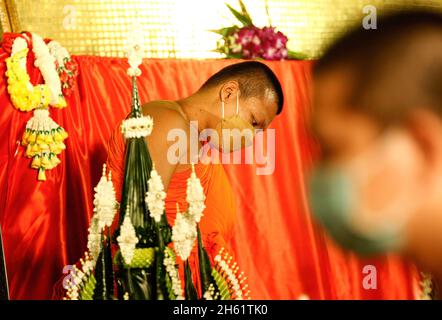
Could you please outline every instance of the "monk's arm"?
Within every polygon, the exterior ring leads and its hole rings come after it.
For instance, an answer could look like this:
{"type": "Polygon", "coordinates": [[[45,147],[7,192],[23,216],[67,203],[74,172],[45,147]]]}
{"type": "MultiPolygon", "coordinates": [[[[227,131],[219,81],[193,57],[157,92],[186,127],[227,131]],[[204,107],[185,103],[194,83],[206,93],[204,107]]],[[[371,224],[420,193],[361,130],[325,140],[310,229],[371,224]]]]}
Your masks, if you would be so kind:
{"type": "MultiPolygon", "coordinates": [[[[168,159],[169,148],[177,141],[168,141],[168,136],[172,129],[185,133],[187,138],[189,135],[189,129],[187,121],[176,111],[164,108],[147,107],[143,106],[143,114],[150,115],[153,119],[153,129],[151,135],[146,138],[149,150],[156,169],[158,173],[161,177],[166,191],[167,190],[172,176],[177,168],[177,164],[173,158],[168,159]]],[[[181,157],[187,156],[185,154],[178,155],[181,157]]]]}

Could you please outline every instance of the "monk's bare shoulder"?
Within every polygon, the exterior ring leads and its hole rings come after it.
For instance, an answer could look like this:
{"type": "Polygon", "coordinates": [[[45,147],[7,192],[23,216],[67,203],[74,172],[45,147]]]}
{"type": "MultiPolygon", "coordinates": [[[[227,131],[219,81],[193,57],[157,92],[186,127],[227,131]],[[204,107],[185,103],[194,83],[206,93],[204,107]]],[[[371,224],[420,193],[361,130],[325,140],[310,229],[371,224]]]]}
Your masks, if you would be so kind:
{"type": "Polygon", "coordinates": [[[153,119],[153,134],[157,135],[161,133],[161,135],[166,134],[169,130],[174,129],[180,129],[187,130],[189,125],[187,120],[185,119],[183,115],[177,108],[176,104],[171,101],[165,101],[161,100],[159,101],[152,101],[147,103],[142,106],[142,111],[144,115],[150,115],[153,119]]]}

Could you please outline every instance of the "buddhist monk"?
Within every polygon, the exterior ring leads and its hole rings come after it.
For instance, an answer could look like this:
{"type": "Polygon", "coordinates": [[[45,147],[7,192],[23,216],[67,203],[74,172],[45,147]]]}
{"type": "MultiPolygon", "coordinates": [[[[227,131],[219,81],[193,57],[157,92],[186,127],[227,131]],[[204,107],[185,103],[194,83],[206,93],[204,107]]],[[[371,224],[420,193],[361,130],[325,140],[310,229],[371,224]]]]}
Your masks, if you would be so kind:
{"type": "MultiPolygon", "coordinates": [[[[169,224],[173,225],[176,214],[176,202],[182,210],[186,210],[186,183],[191,171],[191,163],[195,163],[195,171],[202,184],[206,197],[204,215],[200,223],[203,245],[212,259],[222,247],[229,251],[228,243],[232,233],[236,215],[235,198],[222,164],[202,156],[210,156],[210,149],[224,153],[233,151],[244,147],[251,143],[251,139],[257,130],[265,130],[276,116],[281,113],[283,105],[283,94],[280,82],[269,67],[260,62],[250,61],[227,66],[212,76],[194,94],[175,101],[152,101],[142,106],[143,113],[152,117],[154,124],[152,134],[146,138],[150,154],[167,192],[166,203],[166,214],[169,224]],[[185,134],[185,148],[176,148],[177,140],[170,137],[176,137],[185,134]],[[196,142],[192,137],[196,131],[198,137],[196,142]],[[232,132],[239,132],[241,136],[236,138],[232,132]],[[204,144],[206,151],[202,150],[204,144]]],[[[116,127],[110,141],[108,151],[108,163],[117,193],[121,193],[123,179],[125,142],[119,128],[116,127]]],[[[196,287],[200,288],[197,272],[197,253],[195,249],[188,260],[193,272],[196,287]]],[[[180,265],[180,273],[183,278],[182,268],[180,265]]]]}

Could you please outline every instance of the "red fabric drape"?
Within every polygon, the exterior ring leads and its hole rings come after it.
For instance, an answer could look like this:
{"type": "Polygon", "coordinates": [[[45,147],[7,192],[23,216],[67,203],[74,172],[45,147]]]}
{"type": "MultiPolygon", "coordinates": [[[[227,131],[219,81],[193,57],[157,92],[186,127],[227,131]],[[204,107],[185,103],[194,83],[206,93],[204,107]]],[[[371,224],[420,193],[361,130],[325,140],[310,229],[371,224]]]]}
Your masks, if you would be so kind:
{"type": "MultiPolygon", "coordinates": [[[[80,72],[76,89],[68,101],[68,107],[63,110],[50,110],[54,120],[66,129],[70,136],[66,141],[67,149],[61,156],[62,164],[47,173],[47,182],[36,182],[36,171],[30,168],[30,159],[24,158],[24,148],[18,145],[25,126],[32,113],[19,112],[11,104],[6,90],[5,65],[6,52],[0,52],[0,207],[0,222],[2,227],[12,299],[47,299],[51,297],[53,284],[63,276],[63,266],[76,263],[86,249],[88,223],[92,213],[93,188],[99,180],[102,165],[106,160],[106,143],[114,126],[128,113],[130,105],[130,79],[126,74],[127,64],[125,59],[82,56],[74,57],[78,63],[80,72]]],[[[335,247],[312,221],[307,204],[303,179],[311,163],[312,148],[305,131],[306,116],[309,110],[310,62],[283,61],[267,63],[281,79],[286,97],[284,111],[270,126],[276,130],[276,165],[274,175],[257,176],[253,165],[225,165],[237,197],[238,219],[232,245],[241,268],[247,273],[254,299],[297,299],[302,292],[315,299],[413,299],[417,293],[416,269],[395,257],[381,257],[372,261],[363,261],[335,247]],[[367,291],[363,287],[363,265],[371,264],[377,267],[377,289],[367,291]]],[[[235,61],[227,60],[145,60],[141,68],[142,75],[139,80],[139,89],[142,102],[157,99],[176,99],[191,94],[213,73],[235,61]]],[[[42,83],[41,74],[32,66],[33,58],[31,53],[28,58],[28,70],[33,84],[42,83]]]]}

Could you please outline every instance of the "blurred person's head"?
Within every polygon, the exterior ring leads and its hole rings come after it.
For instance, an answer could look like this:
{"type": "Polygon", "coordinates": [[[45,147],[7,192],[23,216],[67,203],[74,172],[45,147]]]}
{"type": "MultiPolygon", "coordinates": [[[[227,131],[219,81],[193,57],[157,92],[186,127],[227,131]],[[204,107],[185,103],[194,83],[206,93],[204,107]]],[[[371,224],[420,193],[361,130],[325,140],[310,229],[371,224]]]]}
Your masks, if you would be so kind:
{"type": "Polygon", "coordinates": [[[379,18],[376,30],[355,29],[334,43],[314,66],[314,104],[312,122],[312,129],[321,147],[321,154],[317,168],[313,172],[310,183],[311,204],[315,215],[341,245],[361,253],[368,254],[396,251],[409,253],[424,266],[433,270],[442,270],[442,18],[440,14],[424,12],[407,12],[379,18]]]}

